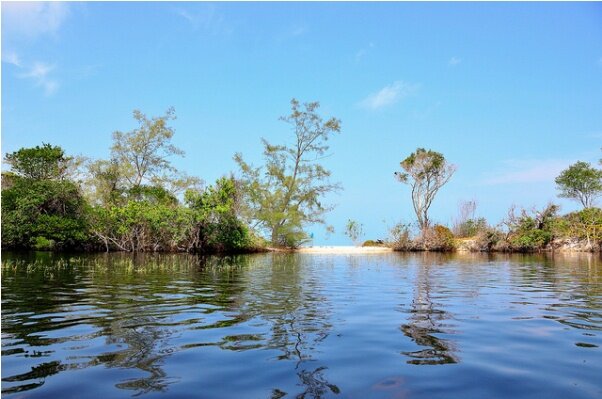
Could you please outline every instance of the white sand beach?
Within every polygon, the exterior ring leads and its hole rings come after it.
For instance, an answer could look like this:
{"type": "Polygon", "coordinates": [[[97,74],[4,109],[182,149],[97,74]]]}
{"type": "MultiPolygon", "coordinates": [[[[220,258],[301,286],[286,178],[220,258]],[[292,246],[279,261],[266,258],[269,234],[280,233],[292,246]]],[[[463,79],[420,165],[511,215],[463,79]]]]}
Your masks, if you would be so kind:
{"type": "Polygon", "coordinates": [[[311,247],[304,247],[298,248],[296,252],[303,253],[331,254],[374,254],[392,252],[392,249],[387,247],[367,247],[345,246],[315,246],[311,247]]]}

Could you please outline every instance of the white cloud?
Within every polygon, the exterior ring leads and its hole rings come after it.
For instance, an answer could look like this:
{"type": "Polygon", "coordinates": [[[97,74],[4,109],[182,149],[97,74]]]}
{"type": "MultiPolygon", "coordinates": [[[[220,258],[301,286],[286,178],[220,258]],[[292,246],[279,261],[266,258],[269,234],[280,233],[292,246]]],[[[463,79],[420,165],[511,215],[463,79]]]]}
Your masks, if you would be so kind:
{"type": "Polygon", "coordinates": [[[448,61],[448,65],[451,66],[456,66],[462,62],[462,59],[458,57],[454,56],[448,61]]]}
{"type": "Polygon", "coordinates": [[[567,168],[573,161],[564,159],[524,159],[522,160],[512,159],[504,161],[504,167],[495,172],[491,173],[482,181],[486,185],[515,184],[546,182],[553,182],[555,178],[559,175],[561,171],[567,168]]]}
{"type": "Polygon", "coordinates": [[[49,34],[55,34],[60,28],[69,14],[69,6],[67,3],[53,2],[3,2],[2,7],[2,14],[3,34],[7,34],[9,38],[23,38],[34,39],[42,35],[49,34]]]}
{"type": "Polygon", "coordinates": [[[24,67],[25,71],[16,76],[22,79],[28,79],[32,80],[37,87],[41,87],[46,95],[49,96],[55,93],[59,86],[59,83],[48,75],[55,69],[54,65],[50,65],[42,62],[37,62],[29,67],[25,68],[24,67]]]}
{"type": "Polygon", "coordinates": [[[2,52],[2,62],[3,62],[14,65],[14,66],[21,67],[22,65],[21,60],[18,54],[12,51],[2,52]]]}
{"type": "Polygon", "coordinates": [[[419,85],[404,82],[402,81],[396,81],[390,85],[386,86],[377,92],[370,95],[359,103],[361,107],[374,110],[388,106],[409,95],[416,91],[419,85]]]}

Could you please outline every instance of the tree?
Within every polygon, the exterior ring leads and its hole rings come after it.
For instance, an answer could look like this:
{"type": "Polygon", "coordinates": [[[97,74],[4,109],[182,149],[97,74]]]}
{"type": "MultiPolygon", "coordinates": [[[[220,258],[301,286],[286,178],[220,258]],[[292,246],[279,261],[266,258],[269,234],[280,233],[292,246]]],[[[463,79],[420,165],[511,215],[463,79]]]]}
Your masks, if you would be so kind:
{"type": "Polygon", "coordinates": [[[579,161],[572,165],[561,173],[555,180],[557,187],[560,191],[559,197],[573,199],[578,201],[582,204],[584,208],[588,208],[592,206],[595,199],[602,194],[602,170],[598,170],[586,162],[579,161]]]}
{"type": "Polygon", "coordinates": [[[399,164],[405,172],[394,172],[399,181],[410,186],[412,191],[412,197],[413,207],[417,217],[419,225],[423,231],[429,227],[430,221],[428,215],[429,209],[439,189],[448,182],[454,173],[456,169],[455,165],[449,164],[441,153],[426,149],[419,148],[399,164]]]}
{"type": "Polygon", "coordinates": [[[173,156],[184,156],[184,151],[170,143],[175,130],[167,125],[168,121],[176,119],[174,108],[169,108],[164,116],[149,118],[137,109],[132,113],[140,127],[129,132],[117,131],[113,133],[113,144],[111,148],[111,162],[118,165],[120,175],[127,188],[135,188],[143,184],[159,186],[166,188],[173,192],[181,191],[197,183],[198,179],[190,177],[179,171],[171,164],[169,158],[173,156]]]}
{"type": "Polygon", "coordinates": [[[86,205],[78,186],[68,179],[68,171],[73,157],[66,157],[61,147],[44,144],[31,148],[23,148],[6,156],[6,160],[12,168],[10,173],[3,175],[2,202],[2,246],[12,248],[30,248],[43,249],[80,247],[88,238],[86,214],[86,205]]]}
{"type": "Polygon", "coordinates": [[[241,180],[248,205],[246,215],[253,226],[265,231],[269,234],[273,245],[296,246],[307,237],[302,228],[308,223],[323,223],[323,214],[332,208],[322,203],[322,196],[339,188],[338,184],[329,183],[330,172],[318,162],[324,158],[329,147],[326,143],[332,134],[340,132],[340,120],[333,118],[325,120],[317,113],[319,102],[312,102],[301,105],[295,98],[291,102],[291,115],[279,118],[291,126],[294,133],[294,145],[273,145],[263,139],[265,163],[264,167],[254,167],[244,161],[241,154],[237,153],[234,157],[240,168],[242,176],[241,180]]]}
{"type": "Polygon", "coordinates": [[[345,235],[346,235],[352,240],[354,244],[357,244],[359,239],[360,239],[363,234],[363,224],[360,223],[354,220],[349,219],[345,227],[345,235]]]}
{"type": "Polygon", "coordinates": [[[31,179],[42,180],[61,179],[65,177],[69,168],[69,163],[74,159],[71,157],[66,157],[62,148],[43,142],[42,146],[38,146],[30,148],[22,148],[5,156],[6,163],[10,165],[12,173],[18,176],[31,179]]]}

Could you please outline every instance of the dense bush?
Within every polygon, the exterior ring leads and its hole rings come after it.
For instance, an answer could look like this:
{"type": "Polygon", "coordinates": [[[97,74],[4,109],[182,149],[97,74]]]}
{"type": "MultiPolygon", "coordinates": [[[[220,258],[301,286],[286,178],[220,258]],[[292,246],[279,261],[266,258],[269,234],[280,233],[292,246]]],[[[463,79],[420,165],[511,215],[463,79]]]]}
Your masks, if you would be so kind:
{"type": "Polygon", "coordinates": [[[561,238],[584,240],[589,248],[593,249],[597,246],[599,247],[602,242],[602,209],[593,207],[591,208],[586,208],[580,211],[570,213],[556,220],[553,228],[555,235],[561,238]]]}
{"type": "Polygon", "coordinates": [[[77,186],[70,181],[62,180],[40,180],[24,177],[4,175],[3,179],[10,179],[9,187],[2,189],[2,247],[9,248],[65,249],[81,247],[88,241],[88,226],[86,220],[86,204],[77,186]]]}
{"type": "Polygon", "coordinates": [[[179,204],[176,199],[158,188],[138,190],[134,198],[121,205],[93,208],[91,215],[94,234],[106,249],[146,252],[151,251],[225,252],[241,251],[250,247],[252,243],[249,231],[236,216],[236,189],[233,179],[221,178],[214,186],[210,186],[203,191],[188,191],[185,196],[186,206],[179,204]]]}
{"type": "Polygon", "coordinates": [[[530,213],[522,209],[520,216],[515,216],[512,209],[506,222],[509,229],[507,239],[511,250],[524,251],[542,250],[553,238],[553,231],[557,218],[558,206],[551,204],[539,211],[535,210],[530,213]]]}

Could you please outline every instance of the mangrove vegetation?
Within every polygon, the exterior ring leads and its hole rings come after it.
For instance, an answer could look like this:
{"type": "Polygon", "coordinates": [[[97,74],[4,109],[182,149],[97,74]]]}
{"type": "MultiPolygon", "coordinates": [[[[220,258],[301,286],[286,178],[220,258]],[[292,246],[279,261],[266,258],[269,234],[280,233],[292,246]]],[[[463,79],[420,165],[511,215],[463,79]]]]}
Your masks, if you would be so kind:
{"type": "MultiPolygon", "coordinates": [[[[295,248],[309,242],[308,226],[325,223],[325,214],[333,208],[324,197],[343,188],[331,179],[331,173],[320,160],[329,155],[328,139],[341,132],[341,121],[335,117],[324,118],[319,112],[319,102],[301,103],[293,98],[290,113],[280,118],[290,129],[289,144],[275,144],[263,139],[263,164],[255,166],[245,161],[241,152],[233,155],[239,170],[221,177],[211,184],[203,184],[199,177],[189,175],[173,166],[173,159],[186,154],[171,142],[175,132],[170,123],[176,116],[172,107],[163,116],[149,117],[137,110],[132,113],[138,127],[128,132],[114,131],[108,159],[93,159],[65,154],[62,147],[46,143],[32,148],[23,148],[5,155],[4,161],[10,168],[2,173],[2,248],[19,249],[154,252],[227,253],[262,251],[270,247],[295,248]]],[[[576,200],[584,209],[562,215],[557,204],[549,204],[541,209],[524,209],[512,207],[501,222],[494,225],[477,215],[477,201],[466,201],[460,204],[457,217],[451,227],[433,221],[429,211],[442,187],[450,181],[458,168],[441,153],[430,149],[418,148],[400,162],[401,171],[395,172],[396,179],[410,188],[410,202],[417,220],[392,226],[386,237],[374,237],[364,245],[387,245],[397,250],[420,251],[537,251],[559,249],[599,252],[602,241],[602,210],[594,205],[602,191],[602,170],[581,160],[563,171],[556,179],[559,197],[576,200]]],[[[362,223],[350,218],[342,230],[358,246],[364,233],[362,223]]],[[[333,226],[326,226],[327,231],[332,232],[333,226]]]]}

